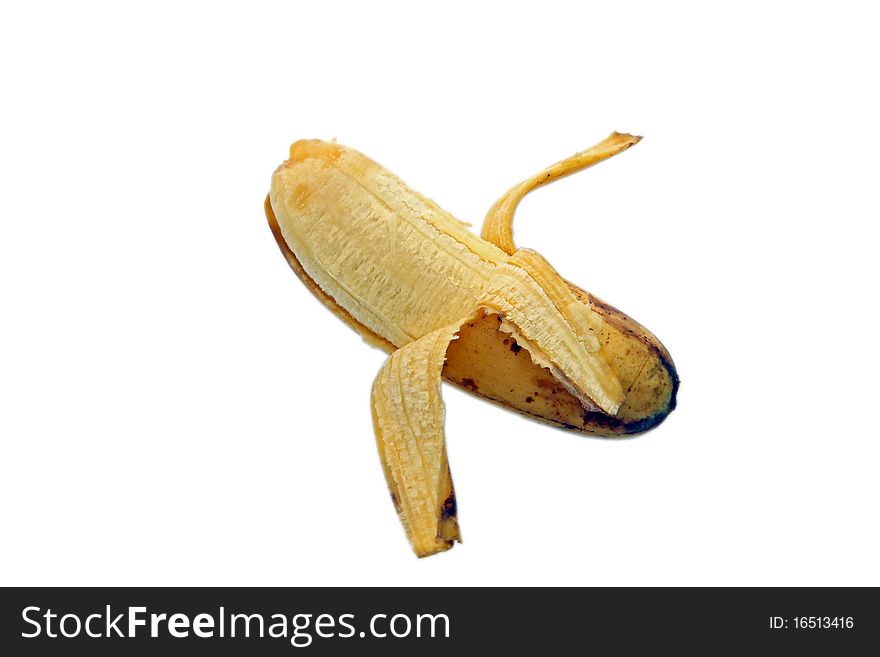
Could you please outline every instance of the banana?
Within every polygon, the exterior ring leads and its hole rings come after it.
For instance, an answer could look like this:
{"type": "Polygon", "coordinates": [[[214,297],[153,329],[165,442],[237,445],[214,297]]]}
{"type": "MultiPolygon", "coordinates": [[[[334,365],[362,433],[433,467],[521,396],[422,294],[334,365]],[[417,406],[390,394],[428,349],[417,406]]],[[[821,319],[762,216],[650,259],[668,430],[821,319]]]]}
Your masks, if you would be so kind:
{"type": "Polygon", "coordinates": [[[490,208],[480,236],[362,153],[333,142],[303,140],[292,144],[289,158],[275,170],[264,208],[274,237],[295,274],[321,302],[371,344],[390,353],[373,384],[371,399],[375,437],[392,499],[413,550],[420,557],[447,550],[460,539],[456,500],[445,447],[441,378],[500,405],[565,428],[599,436],[612,436],[642,432],[658,424],[675,408],[678,377],[670,355],[657,338],[630,317],[564,279],[538,252],[516,247],[512,238],[512,219],[521,198],[538,187],[612,157],[638,142],[640,138],[615,132],[604,141],[554,165],[513,187],[490,208]]]}

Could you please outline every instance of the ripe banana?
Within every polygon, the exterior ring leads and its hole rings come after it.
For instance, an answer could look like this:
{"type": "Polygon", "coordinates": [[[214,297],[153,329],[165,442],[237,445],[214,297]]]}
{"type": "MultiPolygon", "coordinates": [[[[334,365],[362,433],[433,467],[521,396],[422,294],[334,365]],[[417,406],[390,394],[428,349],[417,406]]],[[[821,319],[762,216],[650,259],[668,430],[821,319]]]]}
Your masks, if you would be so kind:
{"type": "Polygon", "coordinates": [[[391,496],[412,547],[419,557],[449,549],[460,537],[455,496],[446,455],[440,382],[441,377],[479,396],[538,419],[593,435],[610,436],[642,432],[660,423],[675,407],[678,378],[669,353],[651,333],[626,315],[562,278],[539,253],[513,245],[511,224],[517,204],[533,189],[612,157],[638,142],[640,138],[615,132],[604,141],[546,169],[512,188],[491,207],[479,238],[468,227],[360,152],[331,142],[304,140],[292,144],[289,157],[274,173],[264,208],[273,234],[292,269],[314,295],[371,344],[390,352],[372,387],[372,414],[379,452],[391,496]]]}

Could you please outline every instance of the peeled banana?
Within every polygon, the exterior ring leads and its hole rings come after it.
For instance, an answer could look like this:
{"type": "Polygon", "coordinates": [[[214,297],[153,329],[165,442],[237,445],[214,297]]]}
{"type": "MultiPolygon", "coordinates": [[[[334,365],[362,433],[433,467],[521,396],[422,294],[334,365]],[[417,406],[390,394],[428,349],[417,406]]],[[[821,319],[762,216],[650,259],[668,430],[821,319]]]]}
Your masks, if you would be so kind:
{"type": "Polygon", "coordinates": [[[511,223],[518,203],[533,189],[612,157],[638,142],[640,137],[615,132],[599,144],[551,166],[512,188],[491,207],[479,238],[462,223],[363,154],[333,142],[302,140],[291,145],[289,158],[275,170],[264,208],[274,236],[293,271],[319,300],[371,344],[390,353],[372,386],[372,416],[379,452],[391,496],[414,552],[423,557],[448,549],[460,539],[456,500],[445,449],[441,378],[493,402],[565,428],[603,436],[639,433],[659,424],[675,407],[678,378],[669,353],[653,335],[628,316],[562,278],[538,252],[514,246],[511,223]]]}

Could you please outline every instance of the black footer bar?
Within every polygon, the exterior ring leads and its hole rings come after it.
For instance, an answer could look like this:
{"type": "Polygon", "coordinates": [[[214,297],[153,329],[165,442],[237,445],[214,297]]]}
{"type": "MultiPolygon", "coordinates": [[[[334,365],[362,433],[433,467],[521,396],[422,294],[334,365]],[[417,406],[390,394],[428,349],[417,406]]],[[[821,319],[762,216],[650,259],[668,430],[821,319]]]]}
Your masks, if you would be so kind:
{"type": "Polygon", "coordinates": [[[0,591],[0,655],[50,655],[82,650],[91,655],[150,654],[172,655],[211,654],[352,654],[379,649],[385,654],[438,654],[464,648],[533,652],[611,649],[618,655],[648,649],[674,649],[677,654],[712,654],[719,650],[798,650],[800,654],[851,654],[880,645],[880,599],[873,588],[624,588],[620,589],[476,588],[16,588],[0,591]]]}

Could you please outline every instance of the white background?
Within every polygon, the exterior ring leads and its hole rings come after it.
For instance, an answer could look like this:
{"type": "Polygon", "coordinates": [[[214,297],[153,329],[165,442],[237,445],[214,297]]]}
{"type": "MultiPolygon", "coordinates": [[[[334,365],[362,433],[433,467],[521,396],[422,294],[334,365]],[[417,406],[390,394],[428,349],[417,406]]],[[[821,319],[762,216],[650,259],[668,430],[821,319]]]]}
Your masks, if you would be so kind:
{"type": "Polygon", "coordinates": [[[878,169],[877,22],[863,3],[737,3],[725,11],[700,3],[614,3],[614,10],[553,3],[340,4],[336,3],[39,3],[6,3],[1,15],[0,233],[0,441],[0,580],[1,584],[380,585],[878,585],[877,253],[878,169]],[[645,135],[645,141],[616,159],[530,195],[516,216],[517,243],[540,250],[566,276],[635,316],[665,341],[683,378],[678,409],[660,428],[639,438],[610,442],[554,430],[445,387],[447,434],[465,544],[428,560],[413,557],[388,498],[372,435],[368,391],[385,355],[370,348],[312,298],[287,267],[266,225],[261,206],[273,171],[296,138],[334,138],[376,159],[459,217],[478,225],[491,203],[516,181],[605,137],[612,129],[645,135]]]}

